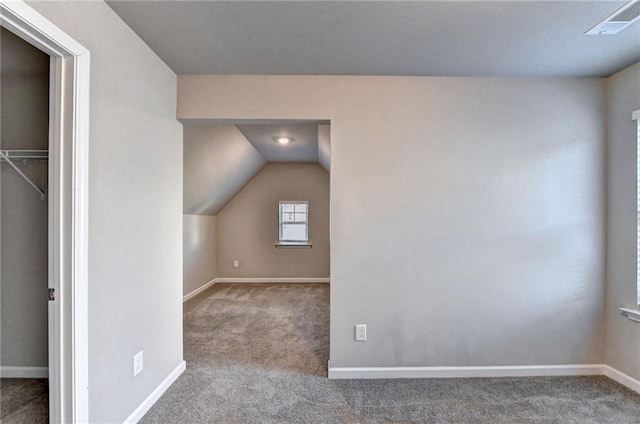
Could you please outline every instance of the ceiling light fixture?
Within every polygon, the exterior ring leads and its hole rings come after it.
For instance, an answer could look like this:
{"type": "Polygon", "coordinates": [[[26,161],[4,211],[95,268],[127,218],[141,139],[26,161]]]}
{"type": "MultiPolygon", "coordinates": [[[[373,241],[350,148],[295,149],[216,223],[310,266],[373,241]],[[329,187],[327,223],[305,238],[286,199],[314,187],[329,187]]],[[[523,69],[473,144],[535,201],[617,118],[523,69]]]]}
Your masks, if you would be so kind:
{"type": "Polygon", "coordinates": [[[640,19],[640,0],[632,0],[602,21],[587,31],[585,34],[590,35],[612,35],[616,34],[623,29],[629,26],[640,19]]]}
{"type": "Polygon", "coordinates": [[[284,136],[277,136],[279,137],[274,137],[274,139],[277,143],[282,145],[286,145],[292,142],[293,140],[293,138],[284,136]]]}

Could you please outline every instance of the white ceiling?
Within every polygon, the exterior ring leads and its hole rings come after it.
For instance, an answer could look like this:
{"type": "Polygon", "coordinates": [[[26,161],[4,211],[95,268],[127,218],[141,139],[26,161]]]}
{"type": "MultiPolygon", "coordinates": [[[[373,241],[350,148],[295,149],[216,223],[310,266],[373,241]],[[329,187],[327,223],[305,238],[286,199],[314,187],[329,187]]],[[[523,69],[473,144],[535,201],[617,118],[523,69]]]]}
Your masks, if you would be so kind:
{"type": "Polygon", "coordinates": [[[238,1],[134,1],[107,2],[133,30],[178,74],[247,74],[475,76],[607,76],[640,60],[640,23],[636,23],[614,36],[584,36],[584,32],[623,5],[626,1],[432,1],[414,2],[392,1],[363,2],[347,1],[252,2],[238,1]]]}
{"type": "Polygon", "coordinates": [[[318,162],[318,123],[313,124],[266,125],[237,125],[237,127],[244,136],[265,159],[268,162],[318,162]],[[282,136],[288,137],[293,140],[290,144],[282,145],[275,142],[273,139],[282,136]]]}

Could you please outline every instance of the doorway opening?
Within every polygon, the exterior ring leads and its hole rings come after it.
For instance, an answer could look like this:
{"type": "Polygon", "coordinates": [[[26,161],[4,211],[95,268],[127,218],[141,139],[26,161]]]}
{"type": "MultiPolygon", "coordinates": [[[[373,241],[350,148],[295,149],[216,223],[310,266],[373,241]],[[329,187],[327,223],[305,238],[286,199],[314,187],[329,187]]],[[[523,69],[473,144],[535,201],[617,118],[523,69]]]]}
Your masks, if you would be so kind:
{"type": "MultiPolygon", "coordinates": [[[[42,193],[46,200],[46,239],[41,238],[37,245],[46,252],[46,281],[42,295],[46,301],[47,368],[33,370],[39,377],[44,373],[48,380],[48,421],[53,422],[88,422],[88,375],[87,274],[89,97],[89,52],[83,47],[25,3],[0,1],[0,26],[49,57],[49,96],[44,98],[48,105],[48,126],[44,137],[38,136],[37,146],[47,145],[46,192],[42,193]]],[[[23,172],[19,165],[46,159],[43,151],[37,159],[30,144],[27,152],[3,151],[3,168],[9,167],[33,189],[42,190],[34,171],[23,172]]],[[[17,236],[7,237],[3,237],[3,247],[19,242],[17,236]]],[[[26,370],[3,368],[9,375],[26,370]]],[[[14,77],[20,79],[26,76],[19,71],[14,77]]],[[[20,89],[12,97],[26,92],[20,89]]],[[[11,205],[3,202],[3,210],[11,205]]],[[[5,143],[18,143],[8,139],[5,143]]],[[[19,322],[12,318],[8,323],[19,322]]],[[[44,323],[40,320],[40,331],[44,323]]],[[[3,169],[3,177],[8,172],[3,169]]],[[[3,332],[5,320],[3,315],[3,332]]]]}
{"type": "Polygon", "coordinates": [[[0,232],[1,246],[0,250],[1,348],[1,376],[0,401],[3,405],[0,420],[10,422],[29,421],[28,416],[35,422],[47,422],[48,414],[48,279],[48,203],[47,199],[49,119],[49,56],[5,29],[0,28],[0,232]]]}
{"type": "Polygon", "coordinates": [[[275,372],[292,371],[326,377],[329,347],[330,235],[330,122],[326,120],[184,120],[184,291],[185,309],[184,326],[185,360],[196,368],[235,366],[246,369],[270,369],[275,372]],[[209,343],[202,344],[204,332],[209,343]]]}
{"type": "Polygon", "coordinates": [[[330,128],[327,121],[286,121],[263,120],[257,121],[184,123],[184,236],[185,268],[184,296],[194,296],[198,290],[214,279],[218,282],[328,282],[330,269],[329,241],[330,141],[330,128]],[[280,209],[286,203],[285,208],[299,208],[298,212],[280,209]]]}

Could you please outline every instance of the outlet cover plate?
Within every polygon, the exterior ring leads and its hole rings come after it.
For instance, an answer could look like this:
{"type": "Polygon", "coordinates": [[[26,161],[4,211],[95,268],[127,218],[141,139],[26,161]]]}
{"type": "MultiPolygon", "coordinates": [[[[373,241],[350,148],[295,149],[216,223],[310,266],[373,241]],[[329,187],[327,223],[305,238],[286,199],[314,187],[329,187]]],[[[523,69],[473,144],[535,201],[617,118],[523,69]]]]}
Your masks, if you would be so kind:
{"type": "Polygon", "coordinates": [[[358,341],[366,341],[367,339],[367,333],[366,324],[356,324],[355,327],[355,340],[358,341]]]}
{"type": "Polygon", "coordinates": [[[142,371],[144,367],[143,358],[143,351],[140,351],[140,352],[133,356],[133,375],[134,377],[138,375],[142,371]]]}

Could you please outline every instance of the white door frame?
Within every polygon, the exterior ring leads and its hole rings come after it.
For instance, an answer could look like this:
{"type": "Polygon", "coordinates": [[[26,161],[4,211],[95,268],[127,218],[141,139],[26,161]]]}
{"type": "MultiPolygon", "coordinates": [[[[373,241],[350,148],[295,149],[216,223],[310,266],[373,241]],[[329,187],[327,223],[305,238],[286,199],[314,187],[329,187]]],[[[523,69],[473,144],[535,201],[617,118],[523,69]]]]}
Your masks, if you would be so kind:
{"type": "Polygon", "coordinates": [[[51,56],[49,162],[49,288],[55,289],[55,300],[49,303],[49,376],[50,398],[49,407],[51,423],[88,423],[88,298],[87,293],[88,260],[88,154],[89,132],[89,51],[21,0],[0,0],[0,25],[51,56]]]}

